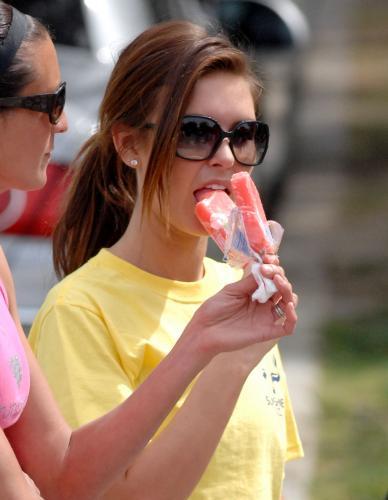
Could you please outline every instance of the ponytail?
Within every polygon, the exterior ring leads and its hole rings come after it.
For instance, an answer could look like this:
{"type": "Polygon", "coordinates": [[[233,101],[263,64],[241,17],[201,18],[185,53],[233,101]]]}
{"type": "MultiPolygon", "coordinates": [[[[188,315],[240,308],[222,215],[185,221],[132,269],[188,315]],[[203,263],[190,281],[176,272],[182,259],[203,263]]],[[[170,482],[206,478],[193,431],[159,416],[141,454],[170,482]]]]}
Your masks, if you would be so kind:
{"type": "Polygon", "coordinates": [[[105,141],[98,132],[92,136],[83,146],[72,166],[73,175],[68,190],[62,215],[54,231],[53,238],[53,254],[54,268],[58,277],[63,277],[75,270],[99,252],[100,248],[112,246],[123,234],[129,222],[136,197],[136,178],[134,170],[127,167],[116,153],[111,136],[105,141]]]}

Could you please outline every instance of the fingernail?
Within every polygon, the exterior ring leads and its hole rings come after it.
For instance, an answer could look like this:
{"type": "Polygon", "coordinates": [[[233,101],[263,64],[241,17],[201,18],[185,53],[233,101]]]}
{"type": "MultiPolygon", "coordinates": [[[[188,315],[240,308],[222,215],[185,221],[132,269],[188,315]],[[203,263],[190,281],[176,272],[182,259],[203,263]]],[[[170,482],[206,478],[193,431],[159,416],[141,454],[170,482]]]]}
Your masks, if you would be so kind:
{"type": "Polygon", "coordinates": [[[261,267],[261,271],[267,274],[268,273],[272,273],[273,271],[273,266],[268,264],[263,264],[261,267]]]}

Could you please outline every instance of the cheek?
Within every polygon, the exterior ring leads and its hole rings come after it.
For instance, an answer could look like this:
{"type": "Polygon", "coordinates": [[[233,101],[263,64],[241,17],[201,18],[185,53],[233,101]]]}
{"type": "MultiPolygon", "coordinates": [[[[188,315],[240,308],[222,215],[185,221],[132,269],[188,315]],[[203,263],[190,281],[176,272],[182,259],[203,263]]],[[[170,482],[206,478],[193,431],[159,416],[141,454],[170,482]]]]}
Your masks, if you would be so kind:
{"type": "Polygon", "coordinates": [[[6,135],[0,142],[0,168],[2,176],[12,178],[20,176],[20,172],[25,171],[26,165],[26,161],[28,160],[28,156],[25,151],[25,145],[19,141],[15,141],[15,137],[11,138],[6,135]]]}
{"type": "Polygon", "coordinates": [[[198,180],[196,183],[196,175],[191,172],[190,174],[185,164],[183,169],[180,173],[173,176],[171,180],[171,184],[169,200],[171,217],[171,221],[176,228],[193,235],[206,235],[206,232],[196,216],[195,211],[196,200],[193,193],[198,185],[198,180]]]}
{"type": "Polygon", "coordinates": [[[195,201],[193,196],[195,177],[194,172],[185,165],[181,165],[179,163],[174,168],[172,172],[170,184],[170,197],[171,209],[174,210],[174,205],[178,208],[185,209],[189,209],[194,202],[195,201]]]}
{"type": "Polygon", "coordinates": [[[25,190],[37,189],[43,186],[45,182],[45,173],[41,170],[43,154],[46,150],[49,138],[46,132],[47,128],[42,128],[33,115],[32,120],[27,113],[21,114],[9,115],[9,118],[1,124],[3,129],[0,141],[0,154],[1,158],[0,171],[0,175],[2,184],[9,188],[25,190]]]}
{"type": "MultiPolygon", "coordinates": [[[[19,153],[22,158],[29,157],[33,161],[39,162],[43,155],[49,152],[51,148],[52,136],[52,130],[47,118],[47,115],[36,113],[33,115],[28,117],[29,121],[25,120],[25,125],[19,128],[17,135],[17,143],[22,146],[19,153]]],[[[30,165],[33,167],[39,165],[30,165]]]]}
{"type": "Polygon", "coordinates": [[[195,187],[198,183],[201,176],[201,173],[204,167],[203,163],[199,161],[192,161],[186,160],[176,157],[173,166],[171,174],[171,186],[178,188],[182,190],[186,193],[190,192],[190,196],[195,191],[195,187]]]}

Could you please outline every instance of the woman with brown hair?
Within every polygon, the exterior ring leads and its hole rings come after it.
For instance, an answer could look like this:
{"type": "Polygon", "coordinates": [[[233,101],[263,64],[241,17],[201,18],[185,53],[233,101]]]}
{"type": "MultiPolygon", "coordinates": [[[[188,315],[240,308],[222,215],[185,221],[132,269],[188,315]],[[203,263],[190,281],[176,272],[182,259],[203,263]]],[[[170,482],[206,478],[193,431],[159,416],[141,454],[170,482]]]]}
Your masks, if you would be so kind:
{"type": "MultiPolygon", "coordinates": [[[[202,302],[241,276],[239,271],[205,256],[208,238],[194,214],[195,203],[207,193],[219,189],[229,192],[232,173],[251,169],[262,162],[268,142],[268,127],[257,120],[260,88],[244,54],[221,35],[212,36],[202,28],[187,22],[173,21],[154,26],[140,35],[122,52],[114,68],[100,108],[98,129],[83,147],[75,163],[74,175],[65,211],[54,235],[54,259],[57,272],[65,278],[50,292],[31,329],[30,340],[67,421],[75,428],[109,411],[143,386],[182,340],[182,333],[202,302]]],[[[128,474],[111,489],[110,498],[181,499],[188,497],[195,499],[279,499],[285,460],[302,454],[288,396],[284,373],[274,340],[217,357],[203,371],[189,392],[185,393],[128,474]],[[198,487],[191,492],[206,468],[198,487]],[[207,465],[217,446],[214,458],[207,465]]],[[[294,308],[296,300],[276,256],[269,256],[262,272],[273,279],[280,290],[278,306],[283,309],[287,319],[284,327],[296,320],[294,308]]],[[[271,301],[262,305],[254,326],[266,336],[278,326],[271,301]]],[[[218,321],[231,314],[234,306],[218,310],[218,321]]],[[[234,310],[236,333],[240,328],[237,319],[247,312],[234,310]]],[[[168,387],[160,380],[161,395],[168,387]]]]}
{"type": "MultiPolygon", "coordinates": [[[[45,499],[87,499],[128,497],[124,489],[140,491],[149,478],[135,473],[139,467],[149,466],[147,444],[187,386],[210,361],[220,353],[254,345],[254,349],[264,352],[275,339],[293,332],[296,319],[292,304],[287,309],[289,316],[283,327],[272,324],[258,327],[268,315],[268,308],[250,303],[250,294],[254,288],[254,280],[249,277],[225,288],[198,309],[174,347],[148,378],[130,398],[126,399],[124,387],[107,388],[121,391],[123,402],[108,414],[73,432],[61,415],[23,333],[18,317],[12,277],[4,255],[0,249],[0,500],[26,500],[42,498],[35,484],[45,499]],[[118,487],[124,493],[115,495],[118,487]]],[[[46,183],[46,171],[56,134],[66,131],[67,123],[64,109],[66,84],[61,81],[57,58],[53,44],[46,29],[36,20],[0,1],[0,191],[14,188],[26,190],[37,189],[46,183]]],[[[286,281],[280,286],[287,301],[292,301],[291,286],[286,281]]],[[[211,441],[216,440],[224,424],[220,422],[218,428],[207,435],[211,441]]],[[[196,470],[186,485],[187,491],[193,487],[200,472],[196,470]]],[[[232,386],[225,391],[232,399],[235,390],[232,386]]],[[[130,498],[148,498],[136,493],[130,498]]],[[[101,330],[96,321],[96,337],[101,330]]],[[[219,409],[228,404],[220,401],[219,409]]],[[[77,330],[79,325],[75,324],[69,328],[77,330]]]]}

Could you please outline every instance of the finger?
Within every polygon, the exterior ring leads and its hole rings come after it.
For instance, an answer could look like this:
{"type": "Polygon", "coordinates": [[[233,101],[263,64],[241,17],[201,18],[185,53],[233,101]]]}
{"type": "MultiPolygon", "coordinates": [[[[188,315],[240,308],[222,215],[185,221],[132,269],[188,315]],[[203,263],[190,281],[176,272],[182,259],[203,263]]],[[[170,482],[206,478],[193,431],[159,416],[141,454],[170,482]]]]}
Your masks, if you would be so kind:
{"type": "Polygon", "coordinates": [[[281,301],[276,302],[272,307],[272,311],[273,319],[276,325],[283,325],[286,319],[286,316],[284,306],[281,301]]]}
{"type": "Polygon", "coordinates": [[[279,247],[284,233],[284,229],[282,227],[279,223],[275,221],[269,220],[268,223],[270,230],[271,234],[272,234],[275,245],[275,246],[276,251],[279,247]]]}
{"type": "MultiPolygon", "coordinates": [[[[282,295],[278,292],[276,292],[271,298],[271,302],[272,300],[273,304],[277,304],[282,298],[282,295]]],[[[299,302],[299,296],[295,293],[293,291],[292,296],[293,297],[292,301],[296,310],[297,307],[299,302]]]]}
{"type": "Polygon", "coordinates": [[[264,254],[262,258],[263,262],[263,263],[270,264],[279,265],[279,256],[276,254],[270,254],[266,253],[268,254],[264,254]]]}
{"type": "Polygon", "coordinates": [[[297,315],[294,306],[293,301],[283,305],[282,302],[281,306],[284,312],[284,317],[281,323],[275,323],[278,328],[282,330],[283,335],[290,335],[294,332],[297,322],[297,315]]]}
{"type": "Polygon", "coordinates": [[[285,277],[285,272],[283,268],[281,266],[272,264],[262,264],[260,268],[262,275],[268,278],[273,279],[275,275],[280,275],[284,277],[285,277]]]}
{"type": "Polygon", "coordinates": [[[277,292],[271,297],[272,298],[270,300],[274,303],[272,304],[276,304],[281,300],[282,296],[281,293],[277,292]]]}
{"type": "Polygon", "coordinates": [[[286,321],[283,327],[285,330],[287,334],[289,334],[293,333],[294,329],[295,329],[298,318],[295,310],[294,303],[290,302],[286,304],[284,309],[286,317],[286,321]]]}
{"type": "Polygon", "coordinates": [[[294,299],[293,294],[292,287],[290,283],[287,279],[282,276],[278,274],[276,274],[273,279],[273,281],[278,289],[278,291],[281,295],[283,302],[288,303],[288,302],[292,302],[292,304],[294,299]]]}
{"type": "Polygon", "coordinates": [[[251,273],[239,280],[239,281],[229,284],[224,287],[224,290],[231,295],[236,296],[242,296],[251,295],[257,288],[257,283],[255,279],[251,273]]]}

